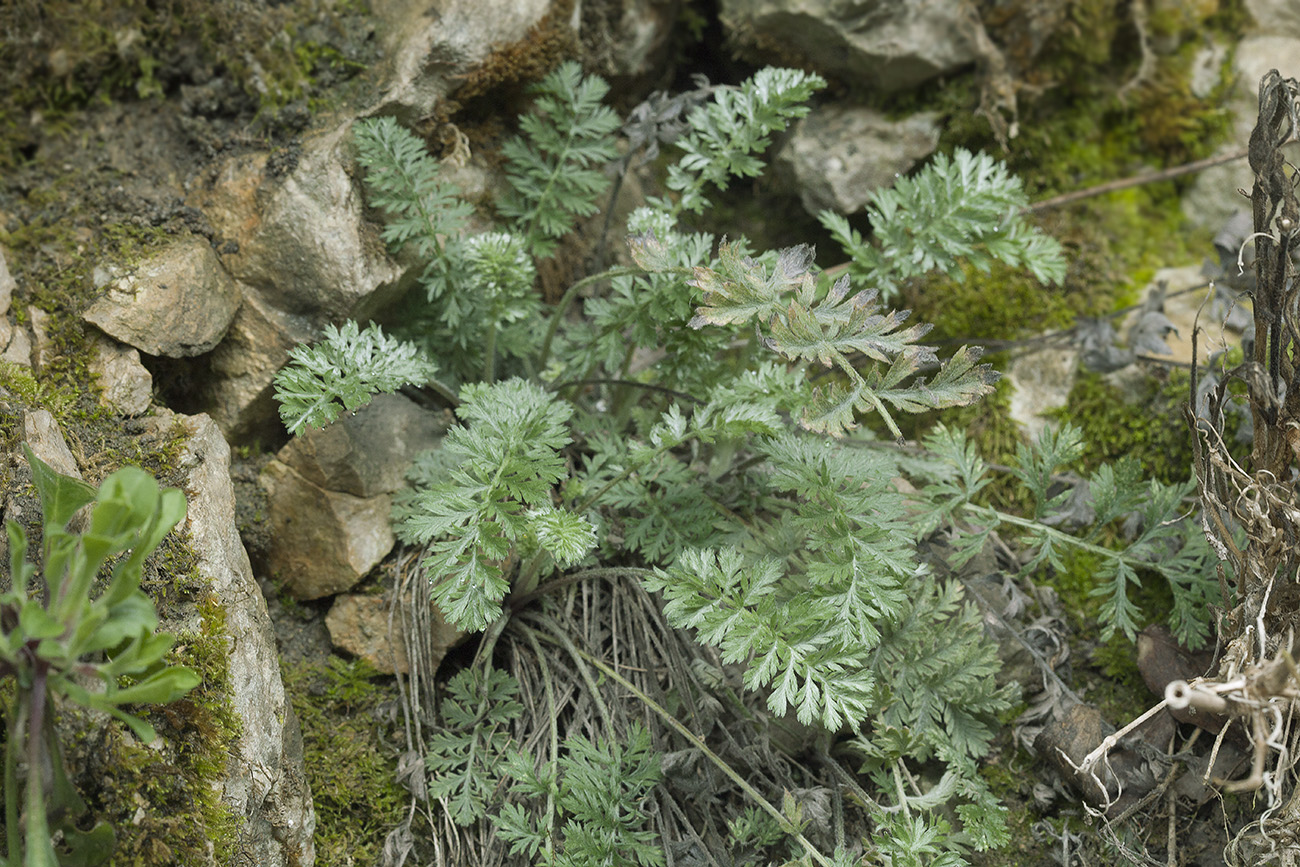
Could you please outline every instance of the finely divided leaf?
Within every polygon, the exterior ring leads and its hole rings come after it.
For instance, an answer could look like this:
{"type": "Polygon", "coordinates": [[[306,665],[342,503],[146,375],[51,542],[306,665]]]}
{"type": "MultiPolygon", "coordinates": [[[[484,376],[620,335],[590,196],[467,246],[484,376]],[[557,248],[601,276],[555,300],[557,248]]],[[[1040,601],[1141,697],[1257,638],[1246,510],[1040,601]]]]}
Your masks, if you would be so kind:
{"type": "Polygon", "coordinates": [[[440,167],[430,156],[421,140],[398,124],[393,117],[360,120],[354,129],[359,161],[366,170],[365,181],[373,205],[385,211],[389,218],[381,233],[383,239],[395,252],[412,243],[421,259],[432,260],[441,252],[444,238],[458,235],[472,213],[472,207],[458,198],[460,193],[455,184],[439,177],[440,167]]]}
{"type": "Polygon", "coordinates": [[[354,320],[338,328],[327,324],[322,341],[308,346],[298,346],[290,351],[290,363],[275,376],[276,398],[280,403],[280,416],[290,433],[296,434],[306,427],[324,427],[345,411],[352,411],[365,404],[376,393],[392,393],[403,385],[426,382],[437,373],[436,367],[421,356],[414,346],[385,335],[378,325],[372,324],[362,331],[354,320]]]}
{"type": "Polygon", "coordinates": [[[501,603],[510,586],[502,567],[517,543],[539,544],[563,563],[581,559],[594,543],[594,530],[582,517],[555,510],[551,504],[553,489],[568,473],[561,450],[569,442],[568,419],[573,409],[532,383],[516,379],[494,384],[472,384],[462,389],[459,413],[465,425],[450,430],[441,448],[454,461],[447,480],[429,486],[400,501],[396,526],[403,539],[427,545],[423,567],[430,578],[432,595],[449,621],[468,631],[481,630],[501,614],[501,603]]]}

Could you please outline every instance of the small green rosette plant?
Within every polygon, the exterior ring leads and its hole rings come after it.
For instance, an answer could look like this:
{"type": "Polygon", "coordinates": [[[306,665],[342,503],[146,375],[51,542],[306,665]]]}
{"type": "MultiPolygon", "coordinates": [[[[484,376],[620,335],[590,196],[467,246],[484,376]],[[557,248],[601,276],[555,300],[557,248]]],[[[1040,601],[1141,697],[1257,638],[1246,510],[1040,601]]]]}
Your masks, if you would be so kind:
{"type": "Polygon", "coordinates": [[[0,595],[0,683],[12,681],[12,696],[6,708],[4,787],[7,858],[0,858],[0,867],[95,864],[107,858],[116,843],[113,828],[102,821],[86,832],[73,823],[87,808],[66,775],[54,720],[55,707],[67,701],[122,720],[143,741],[152,741],[157,733],[147,721],[124,710],[125,705],[164,704],[182,697],[200,682],[195,671],[163,661],[175,640],[171,634],[156,632],[158,620],[154,602],[139,588],[144,561],[186,513],[185,496],[177,489],[161,489],[151,475],[131,466],[111,474],[98,489],[55,471],[23,446],[41,504],[43,531],[39,561],[31,562],[25,529],[13,521],[7,522],[10,588],[0,595]],[[73,532],[68,526],[80,508],[94,502],[83,530],[73,532]],[[61,852],[56,850],[51,836],[62,831],[61,852]],[[20,766],[26,774],[20,789],[20,766]]]}

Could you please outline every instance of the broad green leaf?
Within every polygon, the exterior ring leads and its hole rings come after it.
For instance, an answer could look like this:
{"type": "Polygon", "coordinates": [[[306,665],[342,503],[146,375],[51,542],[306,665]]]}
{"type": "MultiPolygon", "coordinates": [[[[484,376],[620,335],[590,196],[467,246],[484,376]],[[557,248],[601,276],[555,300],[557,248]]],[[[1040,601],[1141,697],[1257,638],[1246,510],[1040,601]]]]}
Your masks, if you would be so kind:
{"type": "Polygon", "coordinates": [[[27,444],[23,442],[23,449],[33,476],[33,483],[40,497],[44,526],[63,527],[81,507],[92,501],[96,494],[96,488],[82,481],[59,473],[35,455],[27,444]]]}
{"type": "Polygon", "coordinates": [[[180,699],[201,683],[200,677],[192,670],[183,666],[172,665],[158,671],[137,684],[108,693],[108,697],[116,704],[165,704],[180,699]]]}

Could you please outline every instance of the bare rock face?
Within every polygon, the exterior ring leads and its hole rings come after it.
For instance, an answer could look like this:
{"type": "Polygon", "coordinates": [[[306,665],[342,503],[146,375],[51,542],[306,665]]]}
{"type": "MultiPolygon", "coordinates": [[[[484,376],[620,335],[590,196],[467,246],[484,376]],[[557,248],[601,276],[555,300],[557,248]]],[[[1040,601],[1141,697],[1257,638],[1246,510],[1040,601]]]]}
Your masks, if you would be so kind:
{"type": "Polygon", "coordinates": [[[1065,406],[1076,377],[1079,353],[1075,347],[1049,348],[1026,354],[1012,362],[1005,375],[1011,385],[1010,416],[1018,423],[1031,441],[1036,440],[1049,423],[1046,413],[1065,406]]]}
{"type": "Polygon", "coordinates": [[[910,89],[930,79],[974,62],[977,57],[977,29],[982,26],[961,0],[797,0],[721,0],[720,19],[739,43],[763,52],[800,55],[817,71],[862,82],[879,91],[892,92],[910,89]]]}
{"type": "Polygon", "coordinates": [[[599,4],[581,4],[578,34],[584,48],[584,65],[590,70],[607,77],[637,77],[653,74],[670,46],[670,38],[679,16],[679,4],[673,0],[616,0],[599,4]]]}
{"type": "Polygon", "coordinates": [[[149,408],[152,398],[152,374],[141,364],[139,351],[105,337],[100,337],[95,343],[95,352],[89,364],[90,370],[98,376],[102,391],[100,401],[122,416],[137,416],[142,414],[149,408]]]}
{"type": "Polygon", "coordinates": [[[208,352],[223,338],[240,302],[240,291],[206,240],[196,236],[186,236],[108,284],[106,294],[93,302],[84,315],[84,319],[111,336],[148,354],[175,358],[199,355],[208,352]]]}
{"type": "Polygon", "coordinates": [[[210,363],[213,376],[203,385],[206,389],[202,404],[231,442],[239,443],[254,439],[272,441],[283,432],[274,395],[273,379],[276,373],[287,361],[289,350],[298,343],[313,340],[318,332],[306,318],[285,313],[271,306],[257,290],[249,288],[245,290],[244,301],[236,315],[224,340],[211,352],[210,363]]]}
{"type": "Polygon", "coordinates": [[[364,219],[360,187],[352,178],[353,163],[346,146],[351,125],[351,120],[304,141],[291,171],[277,178],[263,159],[235,158],[219,172],[212,188],[194,199],[222,240],[223,263],[238,280],[258,290],[269,305],[290,314],[303,314],[321,322],[343,317],[362,317],[391,299],[403,271],[387,254],[374,229],[364,219]]]}
{"type": "Polygon", "coordinates": [[[32,341],[26,330],[22,327],[14,328],[8,325],[7,318],[4,325],[0,328],[6,336],[4,353],[0,357],[0,361],[6,362],[29,368],[32,366],[32,341]]]}
{"type": "Polygon", "coordinates": [[[23,421],[23,439],[37,457],[59,473],[81,479],[81,474],[55,419],[48,410],[34,410],[25,413],[23,421]]]}
{"type": "Polygon", "coordinates": [[[394,492],[403,486],[405,473],[416,455],[437,446],[450,420],[425,410],[401,395],[380,394],[374,397],[369,404],[323,429],[310,430],[290,441],[276,456],[309,482],[322,488],[363,498],[394,492]]]}
{"type": "MultiPolygon", "coordinates": [[[[211,582],[211,590],[225,614],[233,708],[242,724],[217,795],[242,822],[231,863],[289,867],[313,863],[315,814],[306,777],[300,731],[280,678],[275,641],[263,596],[253,578],[249,562],[235,526],[233,490],[229,473],[229,448],[208,416],[178,416],[164,409],[147,421],[159,431],[169,431],[178,420],[190,436],[178,464],[187,475],[182,486],[188,503],[185,528],[201,574],[211,582]]],[[[82,478],[56,420],[45,410],[24,411],[22,437],[36,455],[60,473],[82,478]]],[[[20,485],[0,496],[5,519],[25,522],[39,519],[39,506],[32,497],[19,498],[20,485]]]]}
{"type": "MultiPolygon", "coordinates": [[[[1245,6],[1259,29],[1277,36],[1300,38],[1300,7],[1289,0],[1246,0],[1245,6]]],[[[1283,67],[1277,67],[1284,77],[1294,76],[1295,71],[1283,67]]]]}
{"type": "MultiPolygon", "coordinates": [[[[315,814],[305,773],[300,729],[280,679],[275,639],[266,605],[235,526],[234,495],[229,472],[230,450],[214,422],[206,415],[178,417],[191,436],[180,460],[188,475],[185,490],[188,502],[187,529],[198,557],[198,571],[210,580],[225,611],[230,643],[230,675],[234,690],[233,703],[243,725],[220,797],[246,824],[231,862],[286,867],[313,863],[315,814]]],[[[170,418],[162,417],[158,424],[170,425],[170,418]]]]}
{"type": "Polygon", "coordinates": [[[13,291],[16,287],[16,282],[10,273],[8,269],[3,250],[0,248],[0,315],[7,313],[11,304],[13,291]]]}
{"type": "MultiPolygon", "coordinates": [[[[392,617],[394,630],[391,636],[389,629],[389,599],[380,596],[346,594],[337,596],[326,618],[326,623],[332,643],[335,647],[366,660],[380,673],[409,673],[409,665],[400,633],[401,619],[396,616],[392,617]]],[[[444,621],[439,610],[429,602],[425,602],[431,606],[431,627],[430,644],[423,655],[426,664],[435,668],[447,651],[464,637],[465,633],[444,621]]],[[[425,589],[420,587],[414,592],[425,593],[425,589]]]]}
{"type": "Polygon", "coordinates": [[[420,0],[375,0],[370,7],[379,21],[377,29],[384,46],[382,55],[389,59],[379,107],[382,112],[410,120],[430,115],[441,100],[460,83],[459,76],[488,57],[496,46],[521,41],[552,7],[550,0],[452,0],[439,4],[436,14],[430,14],[429,4],[420,0]]]}
{"type": "Polygon", "coordinates": [[[869,108],[832,105],[815,109],[796,124],[775,161],[775,166],[798,193],[805,210],[815,215],[826,208],[847,216],[862,210],[874,190],[891,186],[896,176],[906,172],[936,149],[940,132],[935,113],[921,113],[896,122],[869,108]]]}
{"type": "Polygon", "coordinates": [[[29,305],[26,309],[28,320],[28,326],[32,339],[32,363],[39,370],[54,357],[52,342],[49,335],[50,314],[33,305],[29,305]]]}
{"type": "Polygon", "coordinates": [[[262,472],[260,480],[267,493],[267,508],[271,539],[267,566],[296,599],[313,599],[349,590],[391,550],[396,541],[389,524],[391,493],[404,485],[404,475],[417,453],[436,447],[449,419],[423,409],[401,395],[378,395],[367,405],[323,429],[310,430],[286,444],[262,472]]]}
{"type": "MultiPolygon", "coordinates": [[[[1270,27],[1267,34],[1250,36],[1239,43],[1234,54],[1233,71],[1236,82],[1227,106],[1233,117],[1233,131],[1218,152],[1223,153],[1240,149],[1247,142],[1258,119],[1258,89],[1261,78],[1271,69],[1277,69],[1285,78],[1298,74],[1295,61],[1300,54],[1300,34],[1288,35],[1285,26],[1276,31],[1270,27]]],[[[1247,160],[1240,159],[1199,172],[1182,196],[1182,212],[1195,224],[1216,232],[1238,211],[1250,212],[1249,200],[1236,191],[1253,189],[1254,176],[1247,160]]]]}
{"type": "Polygon", "coordinates": [[[280,460],[273,460],[263,469],[260,480],[267,493],[268,521],[272,542],[267,554],[267,567],[271,576],[284,582],[285,589],[297,599],[315,599],[346,591],[357,584],[393,547],[396,539],[388,523],[392,500],[386,495],[364,498],[326,490],[310,482],[280,460]]]}

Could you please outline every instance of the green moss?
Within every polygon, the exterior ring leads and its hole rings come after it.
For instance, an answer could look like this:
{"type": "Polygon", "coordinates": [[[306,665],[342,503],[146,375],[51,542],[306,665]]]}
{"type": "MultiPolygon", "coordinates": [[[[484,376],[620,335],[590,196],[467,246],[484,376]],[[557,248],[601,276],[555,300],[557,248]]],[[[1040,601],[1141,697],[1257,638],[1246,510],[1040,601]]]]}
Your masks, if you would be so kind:
{"type": "Polygon", "coordinates": [[[198,672],[203,681],[183,699],[164,706],[126,708],[145,715],[161,735],[153,745],[143,745],[125,727],[79,708],[64,708],[61,728],[67,764],[93,818],[113,825],[118,843],[107,864],[140,867],[208,864],[215,854],[217,863],[229,863],[242,820],[221,802],[215,784],[226,773],[231,747],[240,730],[240,720],[231,708],[227,637],[224,612],[213,596],[206,596],[197,603],[198,618],[194,627],[181,630],[168,662],[186,665],[198,672]]]}
{"type": "Polygon", "coordinates": [[[251,107],[269,115],[292,102],[308,99],[317,108],[326,88],[365,70],[374,43],[366,44],[368,5],[361,0],[325,5],[304,0],[270,4],[241,0],[216,5],[204,0],[17,0],[0,6],[0,44],[0,166],[17,165],[44,135],[74,133],[77,113],[96,103],[166,96],[182,82],[204,84],[215,75],[229,78],[248,96],[251,107]]]}
{"type": "Polygon", "coordinates": [[[317,817],[315,839],[317,862],[321,867],[378,862],[386,835],[403,819],[409,795],[395,783],[392,760],[374,711],[387,696],[370,680],[376,672],[362,660],[350,662],[331,656],[326,664],[299,664],[281,667],[286,690],[302,728],[306,769],[313,795],[317,817]]]}
{"type": "MultiPolygon", "coordinates": [[[[1117,0],[1079,0],[1069,5],[1069,22],[1061,26],[1035,59],[1021,58],[1018,134],[1007,141],[1005,150],[994,140],[988,121],[979,114],[979,84],[977,76],[934,84],[884,106],[893,111],[933,110],[943,117],[940,149],[947,153],[958,147],[996,152],[1022,181],[1032,202],[1208,156],[1231,132],[1221,89],[1199,98],[1190,92],[1191,63],[1209,32],[1203,30],[1170,53],[1157,55],[1154,69],[1142,84],[1120,93],[1137,76],[1139,55],[1126,4],[1117,0]]],[[[936,324],[935,336],[955,340],[1008,339],[1068,326],[1076,315],[1100,315],[1130,302],[1158,267],[1200,260],[1209,248],[1209,233],[1193,227],[1182,213],[1178,195],[1188,178],[1129,188],[1035,214],[1040,226],[1064,245],[1069,269],[1062,287],[1047,287],[1011,269],[996,268],[988,276],[968,269],[964,282],[935,277],[910,287],[905,300],[920,319],[936,324]]],[[[1234,1],[1204,23],[1231,44],[1242,23],[1234,1]]],[[[987,24],[1016,67],[1015,21],[999,21],[991,10],[987,24]]]]}
{"type": "Polygon", "coordinates": [[[1127,457],[1137,460],[1146,476],[1170,484],[1186,481],[1192,469],[1191,439],[1182,415],[1181,405],[1188,399],[1189,379],[1185,372],[1175,371],[1163,381],[1145,379],[1134,387],[1120,388],[1096,373],[1081,371],[1063,408],[1049,412],[1047,416],[1079,426],[1083,432],[1084,452],[1083,465],[1088,470],[1127,457]]]}
{"type": "Polygon", "coordinates": [[[1009,837],[1008,845],[994,850],[970,853],[971,863],[977,867],[1017,867],[1021,865],[1051,863],[1052,842],[1035,833],[1033,826],[1043,818],[1034,802],[1033,785],[1041,776],[1034,757],[1019,745],[1009,735],[999,739],[1000,749],[995,749],[980,766],[979,772],[998,801],[1007,807],[1005,815],[1009,837]]]}
{"type": "MultiPolygon", "coordinates": [[[[218,784],[227,771],[231,745],[241,724],[232,707],[225,615],[197,568],[197,557],[186,534],[174,531],[148,559],[141,583],[178,639],[170,661],[192,667],[203,680],[186,698],[165,706],[133,709],[148,716],[162,737],[153,745],[142,745],[120,724],[64,710],[67,765],[93,816],[114,825],[119,843],[110,863],[126,865],[207,864],[215,851],[218,863],[228,863],[243,819],[220,804],[218,784]]],[[[11,450],[20,438],[19,413],[44,408],[54,415],[87,481],[95,483],[120,466],[138,465],[173,487],[183,483],[178,457],[188,438],[184,427],[131,427],[99,404],[95,379],[88,368],[94,344],[80,314],[95,295],[93,270],[107,263],[130,265],[150,256],[168,237],[163,229],[117,224],[91,234],[77,230],[76,202],[48,189],[26,203],[48,214],[1,238],[16,254],[14,312],[25,317],[29,306],[43,312],[48,343],[38,370],[0,363],[0,385],[8,394],[2,445],[11,450]]]]}

